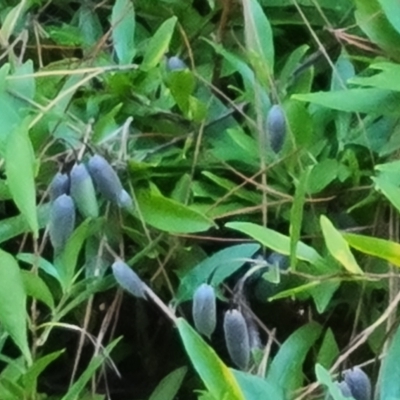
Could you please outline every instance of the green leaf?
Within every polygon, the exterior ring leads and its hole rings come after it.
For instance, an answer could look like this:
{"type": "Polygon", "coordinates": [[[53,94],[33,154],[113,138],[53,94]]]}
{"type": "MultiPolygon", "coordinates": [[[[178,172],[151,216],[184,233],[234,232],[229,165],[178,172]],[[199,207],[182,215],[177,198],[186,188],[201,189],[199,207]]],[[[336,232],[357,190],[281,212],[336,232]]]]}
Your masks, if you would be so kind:
{"type": "Polygon", "coordinates": [[[307,191],[308,183],[308,179],[310,174],[311,168],[307,168],[306,170],[302,172],[301,176],[297,185],[296,184],[296,189],[293,203],[290,214],[290,265],[292,269],[295,269],[297,259],[296,254],[297,245],[299,241],[301,232],[303,216],[303,211],[305,203],[307,191]]]}
{"type": "Polygon", "coordinates": [[[139,210],[143,217],[145,222],[154,227],[161,230],[172,233],[181,233],[200,232],[205,231],[214,226],[213,222],[202,214],[182,204],[153,192],[143,190],[139,190],[136,196],[139,210]]]}
{"type": "Polygon", "coordinates": [[[23,282],[18,264],[12,255],[0,249],[0,322],[4,330],[9,334],[21,351],[28,363],[31,364],[32,360],[29,348],[27,336],[26,305],[26,295],[23,282]]]}
{"type": "Polygon", "coordinates": [[[283,344],[274,358],[271,364],[266,380],[272,384],[277,385],[289,393],[301,387],[304,378],[303,371],[303,364],[308,352],[320,335],[322,330],[321,326],[314,321],[296,330],[283,344]]]}
{"type": "Polygon", "coordinates": [[[23,380],[25,391],[30,394],[33,399],[37,392],[37,381],[40,375],[48,366],[51,363],[59,357],[65,350],[60,350],[62,351],[57,351],[42,357],[34,361],[33,365],[31,366],[22,378],[23,380]]]}
{"type": "Polygon", "coordinates": [[[355,274],[364,274],[350,250],[349,246],[345,240],[340,232],[336,230],[332,223],[326,217],[322,215],[320,218],[320,222],[323,234],[327,248],[334,258],[342,264],[348,272],[355,274]]]}
{"type": "MultiPolygon", "coordinates": [[[[379,0],[355,0],[354,2],[356,6],[355,16],[357,24],[366,34],[369,38],[386,52],[391,57],[395,57],[398,61],[400,58],[400,36],[393,26],[388,20],[388,15],[384,13],[378,1],[379,0]]],[[[394,21],[398,19],[395,15],[390,18],[394,21]]]]}
{"type": "Polygon", "coordinates": [[[396,0],[378,0],[384,12],[386,17],[399,34],[400,34],[400,5],[398,1],[396,0]]]}
{"type": "Polygon", "coordinates": [[[395,335],[390,346],[387,350],[386,355],[383,361],[379,376],[380,400],[394,400],[400,398],[400,381],[398,377],[400,376],[400,365],[399,361],[400,353],[400,329],[398,327],[395,335]]]}
{"type": "Polygon", "coordinates": [[[33,149],[28,134],[28,127],[29,121],[25,120],[22,124],[17,127],[10,135],[8,139],[5,158],[6,162],[6,166],[7,182],[14,201],[19,209],[26,219],[35,238],[37,238],[39,229],[36,205],[35,174],[35,158],[33,149]]]}
{"type": "Polygon", "coordinates": [[[318,354],[317,361],[320,364],[324,367],[329,369],[333,364],[335,360],[339,355],[340,351],[332,331],[329,327],[326,332],[321,346],[318,354]]]}
{"type": "Polygon", "coordinates": [[[55,307],[53,297],[48,287],[42,279],[38,275],[31,272],[22,270],[21,273],[22,278],[26,294],[31,297],[42,302],[48,306],[53,311],[55,307]]]}
{"type": "Polygon", "coordinates": [[[68,390],[67,395],[63,396],[61,400],[77,400],[80,394],[84,389],[86,385],[93,376],[97,369],[102,366],[108,357],[111,352],[122,338],[117,338],[112,342],[104,349],[97,355],[92,358],[89,364],[85,370],[79,378],[68,390]]]}
{"type": "MultiPolygon", "coordinates": [[[[239,231],[251,237],[259,242],[263,245],[279,253],[286,255],[290,255],[290,238],[278,232],[252,223],[242,222],[233,222],[225,224],[226,227],[239,231]]],[[[315,265],[323,261],[322,260],[321,256],[311,247],[299,241],[296,247],[296,257],[300,260],[307,261],[315,265]]]]}
{"type": "Polygon", "coordinates": [[[158,384],[156,388],[150,396],[149,400],[174,400],[177,393],[180,387],[187,372],[187,367],[182,367],[175,370],[169,374],[158,384]]]}
{"type": "Polygon", "coordinates": [[[311,194],[315,194],[320,192],[328,186],[333,180],[337,178],[339,164],[337,160],[328,158],[323,160],[314,166],[310,173],[308,181],[308,192],[311,194]]]}
{"type": "Polygon", "coordinates": [[[38,267],[61,283],[61,279],[58,271],[53,264],[48,261],[45,259],[34,254],[28,253],[20,253],[15,257],[19,260],[27,263],[33,266],[38,266],[38,267]]]}
{"type": "Polygon", "coordinates": [[[240,371],[232,370],[233,373],[244,395],[246,400],[258,400],[262,399],[285,400],[285,398],[282,389],[275,384],[265,380],[263,378],[240,371]]]}
{"type": "Polygon", "coordinates": [[[319,364],[317,364],[315,368],[316,374],[316,375],[318,382],[326,386],[327,386],[329,393],[333,398],[333,400],[348,400],[348,397],[344,397],[341,392],[337,384],[333,382],[329,372],[323,367],[319,364]]]}
{"type": "Polygon", "coordinates": [[[174,16],[164,22],[158,29],[148,43],[147,50],[144,56],[143,62],[140,68],[144,71],[148,71],[158,65],[164,56],[168,49],[175,27],[177,20],[178,19],[174,16]]]}
{"type": "Polygon", "coordinates": [[[261,247],[257,244],[251,243],[253,244],[242,244],[228,247],[216,253],[202,261],[186,274],[181,281],[176,298],[177,302],[182,302],[191,299],[196,289],[203,283],[210,281],[213,286],[217,286],[234,273],[246,263],[248,259],[252,257],[261,247]]]}
{"type": "Polygon", "coordinates": [[[103,221],[101,220],[97,220],[87,219],[76,229],[68,240],[66,245],[61,254],[54,260],[54,264],[59,272],[64,290],[68,290],[73,282],[74,276],[79,254],[87,237],[99,231],[103,221]]]}
{"type": "Polygon", "coordinates": [[[274,44],[271,26],[262,8],[257,0],[244,0],[243,5],[245,32],[246,49],[250,51],[254,55],[261,57],[262,65],[269,76],[269,77],[273,75],[274,67],[274,44]]]}
{"type": "Polygon", "coordinates": [[[380,176],[372,178],[375,184],[376,190],[382,191],[382,193],[399,212],[400,210],[400,188],[396,185],[384,174],[380,175],[380,176]]]}
{"type": "Polygon", "coordinates": [[[305,94],[297,94],[292,96],[292,98],[301,101],[309,102],[333,109],[343,111],[352,112],[369,113],[375,115],[398,115],[400,112],[400,94],[394,91],[371,88],[364,88],[360,89],[351,89],[344,91],[320,92],[305,94]]]}
{"type": "Polygon", "coordinates": [[[347,233],[342,235],[350,246],[366,254],[380,258],[385,260],[394,265],[400,267],[400,244],[395,242],[383,239],[356,234],[347,233]]]}
{"type": "Polygon", "coordinates": [[[369,66],[370,69],[380,70],[380,72],[371,76],[364,76],[354,77],[348,81],[349,83],[358,85],[363,86],[375,87],[376,88],[395,91],[400,91],[400,65],[388,62],[380,62],[369,66]]]}
{"type": "Polygon", "coordinates": [[[135,15],[132,0],[116,0],[112,10],[111,22],[112,26],[112,36],[114,48],[120,64],[130,64],[135,56],[136,50],[134,41],[135,29],[135,15]]]}
{"type": "Polygon", "coordinates": [[[178,318],[176,322],[178,329],[186,351],[190,358],[193,365],[209,392],[218,400],[246,400],[232,372],[220,359],[215,352],[183,318],[178,318]]]}
{"type": "MultiPolygon", "coordinates": [[[[29,227],[28,223],[26,219],[23,215],[17,215],[17,216],[4,219],[0,221],[0,243],[4,242],[13,238],[21,234],[29,231],[29,227]]],[[[44,228],[48,222],[48,218],[50,209],[50,204],[49,203],[38,206],[37,208],[39,228],[44,228]]]]}

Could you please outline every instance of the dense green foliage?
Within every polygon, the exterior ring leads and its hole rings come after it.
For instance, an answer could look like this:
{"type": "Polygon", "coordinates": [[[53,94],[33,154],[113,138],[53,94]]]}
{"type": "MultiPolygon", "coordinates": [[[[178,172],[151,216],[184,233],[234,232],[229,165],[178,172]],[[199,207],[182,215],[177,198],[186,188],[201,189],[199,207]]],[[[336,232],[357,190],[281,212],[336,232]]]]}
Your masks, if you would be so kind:
{"type": "Polygon", "coordinates": [[[399,242],[400,180],[400,5],[397,0],[193,0],[106,0],[101,2],[60,0],[0,0],[0,400],[178,399],[233,400],[333,398],[343,400],[350,391],[355,400],[370,400],[371,387],[377,400],[400,400],[400,332],[398,325],[400,246],[399,242]]]}

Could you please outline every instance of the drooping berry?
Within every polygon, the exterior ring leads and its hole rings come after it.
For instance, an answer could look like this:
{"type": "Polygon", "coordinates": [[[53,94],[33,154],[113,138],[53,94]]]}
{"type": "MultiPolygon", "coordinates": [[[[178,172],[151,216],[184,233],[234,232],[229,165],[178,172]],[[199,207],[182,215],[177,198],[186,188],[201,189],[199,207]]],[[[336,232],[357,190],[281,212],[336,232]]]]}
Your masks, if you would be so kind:
{"type": "Polygon", "coordinates": [[[112,268],[113,274],[118,284],[124,289],[136,297],[145,299],[145,291],[143,283],[139,276],[130,268],[127,264],[120,260],[113,262],[112,268]]]}
{"type": "Polygon", "coordinates": [[[57,254],[63,250],[69,238],[74,231],[75,223],[75,206],[71,197],[63,193],[61,196],[57,197],[51,205],[49,227],[49,234],[51,242],[56,254],[57,254]]]}
{"type": "Polygon", "coordinates": [[[366,373],[362,369],[358,367],[352,367],[354,368],[344,371],[343,376],[344,376],[344,380],[348,386],[351,392],[352,397],[356,400],[371,400],[371,383],[370,379],[366,373]]]}
{"type": "Polygon", "coordinates": [[[213,287],[207,284],[202,284],[194,293],[192,308],[192,313],[195,326],[198,332],[209,338],[210,338],[215,329],[216,325],[216,302],[215,293],[213,287]]]}
{"type": "Polygon", "coordinates": [[[70,184],[68,175],[60,172],[57,172],[53,178],[49,186],[49,192],[50,200],[53,201],[57,198],[63,194],[68,194],[70,184]]]}
{"type": "Polygon", "coordinates": [[[242,314],[239,310],[233,309],[225,313],[223,326],[224,330],[225,339],[229,355],[235,365],[244,370],[247,368],[250,360],[250,347],[248,330],[246,322],[242,314]]]}
{"type": "Polygon", "coordinates": [[[284,111],[280,105],[273,105],[269,111],[267,116],[266,127],[267,132],[266,132],[270,147],[276,154],[280,151],[283,145],[286,135],[286,121],[284,111]]]}
{"type": "Polygon", "coordinates": [[[75,164],[70,173],[70,193],[78,209],[83,216],[87,218],[93,218],[98,217],[99,213],[99,209],[93,182],[84,164],[75,164]]]}
{"type": "Polygon", "coordinates": [[[103,195],[105,199],[114,203],[118,205],[119,198],[123,189],[121,182],[118,176],[106,159],[99,155],[95,155],[90,158],[88,165],[88,169],[91,176],[99,192],[103,195]]]}

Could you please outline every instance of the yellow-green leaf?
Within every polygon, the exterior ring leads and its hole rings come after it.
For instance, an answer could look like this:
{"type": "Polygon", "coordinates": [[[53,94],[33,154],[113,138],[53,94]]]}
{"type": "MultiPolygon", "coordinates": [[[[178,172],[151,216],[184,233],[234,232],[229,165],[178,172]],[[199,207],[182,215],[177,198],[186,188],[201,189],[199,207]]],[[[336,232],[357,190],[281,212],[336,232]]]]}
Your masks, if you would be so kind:
{"type": "Polygon", "coordinates": [[[328,218],[324,216],[321,216],[320,221],[321,226],[326,245],[329,251],[334,258],[343,265],[346,270],[351,273],[356,274],[363,274],[363,272],[359,266],[350,249],[348,244],[340,232],[336,229],[328,218]]]}

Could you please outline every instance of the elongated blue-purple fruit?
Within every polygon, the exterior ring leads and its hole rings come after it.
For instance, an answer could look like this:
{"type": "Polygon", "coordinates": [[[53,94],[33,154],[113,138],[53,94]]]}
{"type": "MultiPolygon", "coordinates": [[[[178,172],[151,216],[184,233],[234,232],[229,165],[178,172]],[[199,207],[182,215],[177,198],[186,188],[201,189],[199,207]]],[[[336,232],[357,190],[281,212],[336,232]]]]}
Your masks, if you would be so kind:
{"type": "Polygon", "coordinates": [[[113,274],[118,284],[124,289],[136,297],[145,299],[145,292],[143,283],[138,275],[125,263],[119,260],[114,262],[112,266],[113,274]]]}
{"type": "Polygon", "coordinates": [[[280,105],[273,105],[269,111],[267,117],[266,126],[267,132],[267,136],[271,148],[276,154],[280,151],[283,145],[286,135],[286,121],[284,111],[280,105]]]}
{"type": "Polygon", "coordinates": [[[167,59],[167,66],[168,70],[173,71],[183,70],[187,68],[186,64],[178,57],[177,56],[173,56],[167,59]]]}
{"type": "MultiPolygon", "coordinates": [[[[335,382],[335,383],[339,389],[343,397],[348,398],[352,398],[352,394],[349,387],[345,381],[340,381],[342,382],[335,382]]],[[[324,398],[327,400],[333,400],[333,397],[329,394],[324,398]]]]}
{"type": "Polygon", "coordinates": [[[250,359],[250,347],[248,330],[246,322],[242,314],[239,310],[233,309],[225,313],[223,326],[224,330],[225,339],[229,355],[235,365],[244,370],[247,369],[250,359]]]}
{"type": "Polygon", "coordinates": [[[274,265],[278,266],[280,270],[287,270],[290,266],[290,258],[287,256],[280,253],[274,252],[273,252],[268,256],[267,261],[268,263],[274,265]]]}
{"type": "Polygon", "coordinates": [[[203,284],[198,287],[193,296],[192,313],[195,326],[198,332],[209,338],[210,338],[215,329],[216,325],[216,299],[214,289],[213,287],[207,284],[203,284]]]}
{"type": "Polygon", "coordinates": [[[98,155],[93,155],[95,156],[91,157],[88,163],[88,169],[91,176],[99,192],[108,200],[116,204],[119,204],[119,199],[123,190],[121,182],[118,176],[107,160],[102,157],[98,155]]]}
{"type": "Polygon", "coordinates": [[[51,206],[49,226],[49,232],[50,240],[55,251],[55,253],[61,252],[64,248],[75,227],[75,206],[71,197],[65,194],[63,194],[55,199],[51,206]]]}
{"type": "Polygon", "coordinates": [[[351,392],[352,397],[356,400],[371,400],[371,383],[369,378],[367,374],[362,370],[358,367],[352,367],[354,368],[344,371],[343,376],[344,374],[344,380],[348,386],[351,392]]]}
{"type": "Polygon", "coordinates": [[[123,189],[120,194],[118,198],[118,203],[119,207],[128,209],[133,207],[133,202],[131,197],[127,191],[123,189]]]}
{"type": "Polygon", "coordinates": [[[88,172],[84,164],[75,164],[70,173],[70,193],[78,209],[83,216],[87,218],[91,217],[92,218],[98,217],[99,213],[99,209],[94,186],[91,177],[88,172]]]}
{"type": "Polygon", "coordinates": [[[63,194],[68,194],[69,188],[69,178],[67,174],[64,174],[58,171],[52,180],[49,186],[49,192],[50,200],[53,201],[57,198],[63,194]]]}

